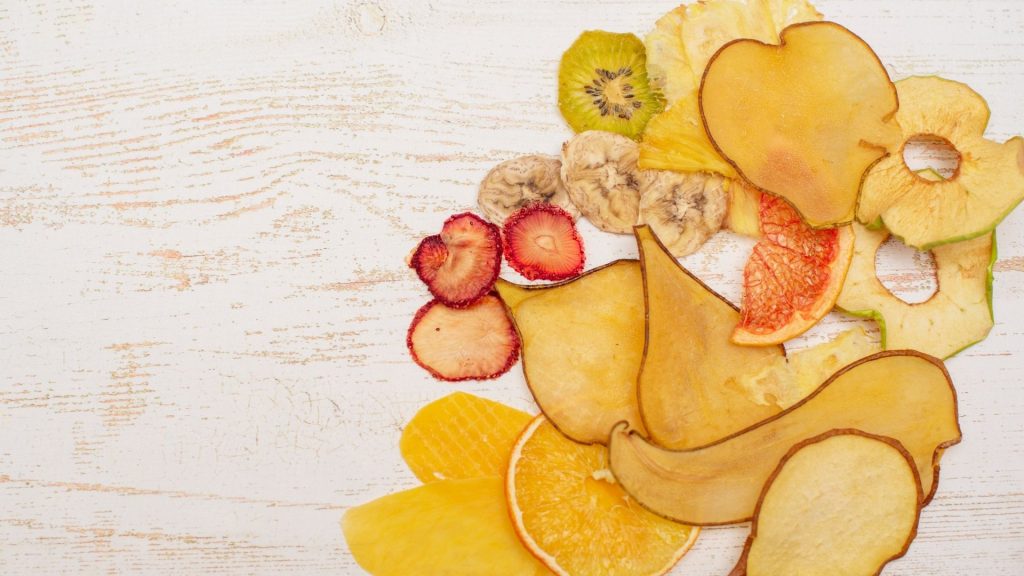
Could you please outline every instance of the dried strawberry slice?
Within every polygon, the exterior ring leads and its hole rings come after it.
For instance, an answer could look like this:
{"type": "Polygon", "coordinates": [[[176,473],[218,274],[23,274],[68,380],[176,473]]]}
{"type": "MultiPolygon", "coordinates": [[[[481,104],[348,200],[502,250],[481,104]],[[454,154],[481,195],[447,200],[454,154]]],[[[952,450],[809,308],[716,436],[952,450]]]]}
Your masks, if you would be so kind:
{"type": "Polygon", "coordinates": [[[414,361],[438,379],[448,381],[495,379],[509,370],[518,358],[520,343],[517,333],[507,315],[504,304],[497,296],[490,294],[485,296],[475,303],[465,308],[451,308],[436,300],[427,303],[416,314],[407,334],[407,343],[414,361]]]}
{"type": "Polygon", "coordinates": [[[562,280],[576,276],[583,270],[585,257],[582,241],[575,227],[573,217],[560,207],[545,203],[535,203],[527,206],[510,216],[506,221],[503,229],[505,246],[505,256],[512,268],[529,280],[562,280]]]}
{"type": "Polygon", "coordinates": [[[492,289],[500,271],[502,248],[499,229],[472,213],[463,213],[451,217],[444,223],[441,233],[423,239],[412,256],[410,264],[435,298],[450,307],[465,307],[480,299],[492,289]]]}

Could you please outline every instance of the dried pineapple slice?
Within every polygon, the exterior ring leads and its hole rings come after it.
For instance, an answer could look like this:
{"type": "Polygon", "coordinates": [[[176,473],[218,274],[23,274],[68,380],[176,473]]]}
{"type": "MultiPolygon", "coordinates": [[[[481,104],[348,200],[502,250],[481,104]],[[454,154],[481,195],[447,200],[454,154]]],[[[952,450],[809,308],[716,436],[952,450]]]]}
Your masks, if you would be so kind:
{"type": "Polygon", "coordinates": [[[880,161],[865,175],[856,216],[863,223],[873,223],[880,217],[885,226],[908,245],[925,251],[939,245],[973,238],[991,231],[1024,197],[1024,139],[1016,137],[1002,144],[984,139],[983,134],[989,120],[989,111],[984,99],[965,84],[937,77],[910,77],[896,83],[900,106],[895,118],[901,127],[904,142],[921,135],[940,137],[953,146],[961,156],[959,168],[951,178],[936,183],[912,172],[900,154],[892,155],[880,161]]]}

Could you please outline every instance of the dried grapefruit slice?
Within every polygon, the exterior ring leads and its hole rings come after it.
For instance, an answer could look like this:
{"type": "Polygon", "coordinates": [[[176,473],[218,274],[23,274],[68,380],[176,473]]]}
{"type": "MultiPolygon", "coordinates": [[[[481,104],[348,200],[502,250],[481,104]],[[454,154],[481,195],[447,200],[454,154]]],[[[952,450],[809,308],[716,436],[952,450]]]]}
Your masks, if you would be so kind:
{"type": "Polygon", "coordinates": [[[781,343],[806,331],[831,310],[842,288],[853,254],[854,234],[851,226],[822,230],[811,229],[786,201],[765,193],[761,198],[760,213],[761,240],[756,244],[744,270],[744,290],[741,305],[741,317],[732,337],[733,342],[744,345],[761,346],[781,343]]]}
{"type": "Polygon", "coordinates": [[[514,526],[524,545],[555,573],[565,576],[643,576],[664,574],[672,568],[694,543],[700,529],[661,518],[643,508],[620,488],[608,468],[608,453],[605,447],[579,444],[565,437],[541,414],[526,428],[513,450],[506,480],[506,493],[514,526]]]}
{"type": "Polygon", "coordinates": [[[519,435],[532,418],[529,414],[497,402],[462,392],[456,392],[422,407],[404,429],[399,444],[402,456],[417,478],[426,483],[440,480],[503,476],[507,468],[509,454],[519,435]]]}

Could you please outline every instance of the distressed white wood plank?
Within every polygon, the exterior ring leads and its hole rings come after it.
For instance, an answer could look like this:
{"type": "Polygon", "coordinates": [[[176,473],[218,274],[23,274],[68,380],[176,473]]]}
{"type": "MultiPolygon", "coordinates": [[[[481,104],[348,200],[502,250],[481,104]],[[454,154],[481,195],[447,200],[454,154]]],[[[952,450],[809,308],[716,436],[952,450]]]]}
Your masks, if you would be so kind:
{"type": "MultiPolygon", "coordinates": [[[[31,1],[0,4],[0,363],[0,571],[6,574],[359,574],[336,525],[345,508],[415,484],[396,450],[402,425],[426,402],[458,388],[536,410],[517,370],[496,381],[453,386],[432,381],[408,359],[403,336],[413,313],[429,296],[403,263],[407,251],[452,213],[474,207],[476,184],[494,163],[525,153],[556,153],[570,134],[554,106],[558,58],[581,30],[596,28],[644,33],[673,2],[328,0],[125,3],[84,0],[31,1]]],[[[944,457],[941,486],[908,556],[885,569],[889,575],[1018,575],[1024,563],[1024,394],[1021,390],[1024,301],[1024,211],[1018,210],[1000,226],[995,299],[997,323],[989,338],[948,363],[958,388],[965,440],[944,457]]],[[[1024,128],[1024,4],[1013,0],[963,1],[820,0],[818,8],[870,41],[894,77],[937,73],[971,83],[993,108],[989,136],[1005,140],[1024,128]]],[[[748,241],[723,234],[684,263],[735,302],[748,241]]],[[[709,529],[674,574],[724,575],[736,560],[744,528],[709,529]]],[[[582,224],[591,265],[636,254],[631,238],[608,236],[582,224]]],[[[926,274],[907,259],[887,272],[897,286],[920,287],[926,274]]],[[[834,315],[796,345],[813,344],[859,321],[834,315]]]]}

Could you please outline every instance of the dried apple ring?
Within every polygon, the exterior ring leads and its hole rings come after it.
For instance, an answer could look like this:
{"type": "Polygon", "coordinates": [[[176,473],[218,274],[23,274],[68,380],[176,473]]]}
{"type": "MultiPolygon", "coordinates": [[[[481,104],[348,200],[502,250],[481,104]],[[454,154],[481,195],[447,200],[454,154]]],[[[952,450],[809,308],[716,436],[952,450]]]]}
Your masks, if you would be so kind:
{"type": "Polygon", "coordinates": [[[912,171],[899,153],[884,158],[865,174],[857,211],[857,220],[866,224],[881,220],[888,229],[910,246],[924,251],[942,244],[975,238],[991,231],[1024,197],[1024,139],[1016,137],[1002,144],[982,138],[989,119],[989,109],[984,99],[965,84],[937,77],[912,77],[896,82],[900,106],[895,118],[902,129],[904,144],[920,136],[939,137],[957,150],[960,156],[959,167],[952,177],[941,181],[930,180],[912,171]]]}

